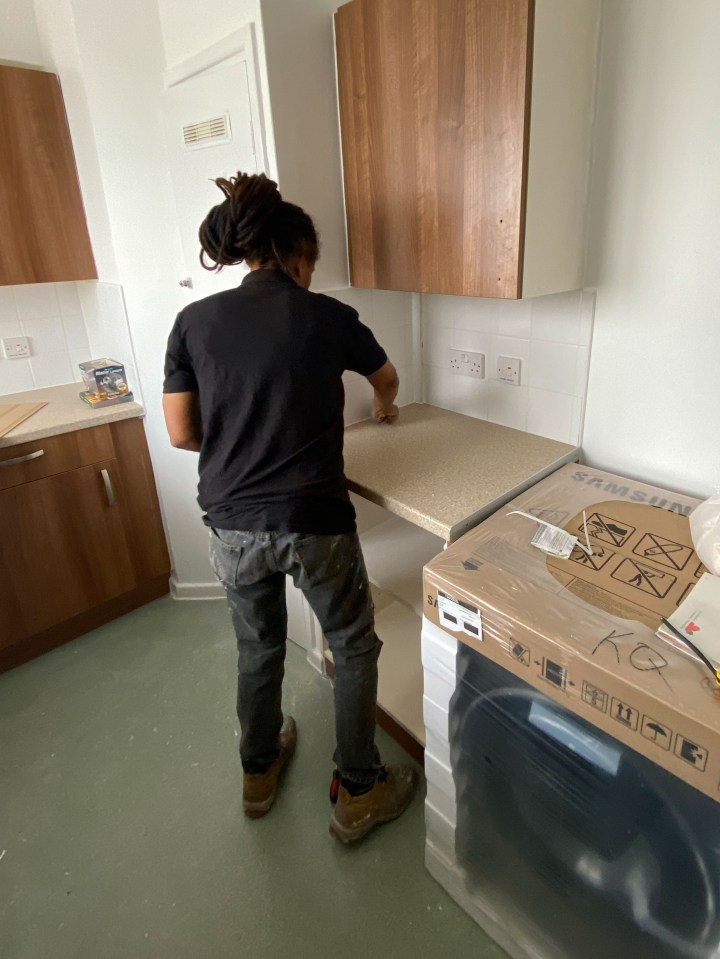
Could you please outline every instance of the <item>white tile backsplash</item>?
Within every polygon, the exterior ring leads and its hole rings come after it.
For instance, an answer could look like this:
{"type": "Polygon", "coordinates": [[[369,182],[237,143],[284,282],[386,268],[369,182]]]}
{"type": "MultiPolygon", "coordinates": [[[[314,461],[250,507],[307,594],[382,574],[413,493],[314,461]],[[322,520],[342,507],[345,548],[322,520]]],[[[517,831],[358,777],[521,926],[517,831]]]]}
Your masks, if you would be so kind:
{"type": "Polygon", "coordinates": [[[440,326],[432,327],[425,321],[422,338],[423,344],[423,365],[445,368],[448,364],[447,359],[450,349],[454,347],[454,332],[451,328],[440,326]]]}
{"type": "Polygon", "coordinates": [[[532,339],[577,345],[579,341],[581,318],[581,302],[583,294],[580,290],[567,293],[538,297],[530,301],[532,305],[532,339]]]}
{"type": "Polygon", "coordinates": [[[378,329],[406,325],[411,321],[411,301],[409,295],[405,293],[374,290],[369,292],[372,299],[373,323],[378,329]]]}
{"type": "Polygon", "coordinates": [[[23,335],[29,338],[30,342],[31,354],[34,357],[52,353],[66,352],[68,347],[65,336],[65,332],[61,318],[57,316],[40,319],[26,319],[22,321],[22,327],[23,335]]]}
{"type": "Polygon", "coordinates": [[[0,352],[0,395],[81,381],[78,364],[95,357],[110,356],[125,363],[131,387],[139,399],[139,388],[122,290],[118,285],[89,281],[81,283],[65,283],[4,287],[0,287],[0,337],[28,336],[31,352],[30,360],[4,360],[0,352]]]}
{"type": "Polygon", "coordinates": [[[478,352],[483,353],[487,356],[491,348],[493,335],[474,330],[454,329],[452,333],[450,346],[452,348],[470,352],[478,352]]]}
{"type": "Polygon", "coordinates": [[[30,360],[34,380],[36,387],[48,387],[72,383],[75,379],[69,355],[67,351],[63,352],[49,353],[33,356],[30,360]]]}
{"type": "Polygon", "coordinates": [[[14,287],[17,306],[22,321],[56,317],[60,315],[60,308],[55,284],[33,284],[14,287]]]}
{"type": "Polygon", "coordinates": [[[592,340],[596,295],[594,291],[590,290],[582,292],[581,309],[578,342],[580,346],[590,347],[592,340]]]}
{"type": "Polygon", "coordinates": [[[488,419],[490,390],[488,379],[480,380],[466,376],[454,376],[454,402],[453,407],[456,412],[482,419],[488,419]]]}
{"type": "Polygon", "coordinates": [[[9,323],[19,323],[19,318],[15,296],[14,287],[0,287],[0,324],[9,323]]]}
{"type": "Polygon", "coordinates": [[[91,359],[88,334],[83,315],[81,312],[77,315],[67,315],[63,314],[62,319],[68,351],[81,350],[85,352],[85,359],[91,359]]]}
{"type": "Polygon", "coordinates": [[[0,336],[24,336],[28,338],[31,354],[29,360],[5,360],[0,353],[0,395],[72,382],[74,378],[70,349],[76,346],[83,348],[84,359],[90,358],[75,283],[16,286],[0,288],[0,336]],[[63,309],[67,314],[69,326],[64,322],[63,309]],[[68,329],[73,337],[69,343],[68,329]]]}
{"type": "Polygon", "coordinates": [[[0,338],[9,337],[22,336],[22,327],[19,319],[0,319],[0,338]]]}
{"type": "Polygon", "coordinates": [[[573,418],[577,400],[574,396],[531,388],[529,392],[529,400],[527,426],[527,431],[561,441],[566,441],[573,428],[573,418]]]}
{"type": "Polygon", "coordinates": [[[592,291],[575,291],[526,300],[498,300],[429,295],[422,296],[423,338],[423,384],[425,401],[452,410],[571,443],[579,443],[587,383],[595,297],[592,291]],[[480,381],[453,374],[448,370],[447,351],[452,347],[486,353],[486,380],[480,381]],[[519,388],[497,381],[497,360],[501,354],[521,359],[521,378],[519,388]]]}
{"type": "Polygon", "coordinates": [[[414,401],[413,390],[413,380],[411,366],[398,368],[398,374],[400,381],[400,386],[396,402],[399,407],[412,403],[414,401]]]}
{"type": "Polygon", "coordinates": [[[29,359],[23,359],[5,360],[0,358],[0,395],[27,391],[35,388],[35,383],[29,359]]]}
{"type": "Polygon", "coordinates": [[[491,422],[523,431],[527,430],[528,409],[529,401],[529,388],[524,386],[516,387],[494,380],[488,382],[489,391],[488,418],[491,422]]]}
{"type": "Polygon", "coordinates": [[[578,346],[534,340],[531,345],[529,375],[527,381],[529,386],[536,389],[575,395],[577,383],[578,346]]]}
{"type": "Polygon", "coordinates": [[[455,401],[455,383],[460,377],[452,374],[449,369],[432,366],[423,367],[424,375],[424,402],[446,409],[454,409],[455,401]]]}
{"type": "Polygon", "coordinates": [[[63,317],[82,316],[82,310],[76,283],[72,282],[65,282],[55,284],[56,291],[61,313],[63,317]]]}

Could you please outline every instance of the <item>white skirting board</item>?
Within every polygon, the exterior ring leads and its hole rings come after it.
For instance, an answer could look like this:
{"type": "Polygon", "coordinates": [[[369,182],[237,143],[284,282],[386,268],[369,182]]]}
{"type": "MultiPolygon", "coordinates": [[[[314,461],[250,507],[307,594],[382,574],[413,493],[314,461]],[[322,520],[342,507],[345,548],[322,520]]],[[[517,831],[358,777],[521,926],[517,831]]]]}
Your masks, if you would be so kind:
{"type": "Polygon", "coordinates": [[[224,600],[226,595],[223,587],[217,581],[204,583],[184,583],[178,582],[174,573],[170,579],[170,588],[172,597],[177,600],[216,600],[220,599],[224,600]]]}

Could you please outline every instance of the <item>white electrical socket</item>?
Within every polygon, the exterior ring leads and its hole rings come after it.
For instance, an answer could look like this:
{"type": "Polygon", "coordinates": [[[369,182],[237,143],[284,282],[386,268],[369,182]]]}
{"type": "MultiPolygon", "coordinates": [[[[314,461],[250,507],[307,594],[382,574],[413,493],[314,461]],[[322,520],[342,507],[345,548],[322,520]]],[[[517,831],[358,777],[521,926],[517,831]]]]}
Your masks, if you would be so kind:
{"type": "Polygon", "coordinates": [[[516,357],[505,356],[499,355],[497,363],[497,376],[500,381],[516,386],[520,386],[520,374],[521,360],[516,357]]]}
{"type": "Polygon", "coordinates": [[[27,337],[11,337],[1,339],[5,359],[15,359],[29,357],[31,354],[29,342],[27,337]]]}
{"type": "Polygon", "coordinates": [[[480,379],[485,378],[485,355],[481,353],[472,352],[455,349],[450,349],[449,354],[449,363],[451,371],[455,373],[480,379]]]}

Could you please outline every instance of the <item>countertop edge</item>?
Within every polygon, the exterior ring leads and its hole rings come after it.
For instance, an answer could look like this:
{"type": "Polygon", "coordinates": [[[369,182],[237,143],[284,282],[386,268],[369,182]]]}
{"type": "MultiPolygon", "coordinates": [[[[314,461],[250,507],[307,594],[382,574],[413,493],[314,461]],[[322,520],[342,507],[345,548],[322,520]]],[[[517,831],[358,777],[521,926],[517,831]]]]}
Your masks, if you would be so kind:
{"type": "Polygon", "coordinates": [[[352,492],[427,531],[443,539],[447,542],[450,538],[450,527],[427,515],[422,513],[392,497],[387,497],[352,480],[347,478],[348,489],[352,492]]]}
{"type": "Polygon", "coordinates": [[[451,528],[449,538],[453,543],[469,532],[515,498],[565,465],[579,460],[580,454],[580,446],[576,448],[546,466],[480,509],[457,523],[451,528]]]}
{"type": "MultiPolygon", "coordinates": [[[[92,411],[95,417],[91,420],[67,421],[53,424],[33,430],[28,428],[25,432],[18,434],[14,431],[10,434],[0,437],[0,449],[13,447],[31,442],[112,423],[134,418],[143,418],[147,415],[145,409],[138,404],[132,404],[133,408],[126,410],[121,407],[109,407],[104,411],[92,411]]],[[[31,416],[26,422],[29,426],[33,420],[31,416]]],[[[21,429],[24,423],[15,429],[21,429]]]]}

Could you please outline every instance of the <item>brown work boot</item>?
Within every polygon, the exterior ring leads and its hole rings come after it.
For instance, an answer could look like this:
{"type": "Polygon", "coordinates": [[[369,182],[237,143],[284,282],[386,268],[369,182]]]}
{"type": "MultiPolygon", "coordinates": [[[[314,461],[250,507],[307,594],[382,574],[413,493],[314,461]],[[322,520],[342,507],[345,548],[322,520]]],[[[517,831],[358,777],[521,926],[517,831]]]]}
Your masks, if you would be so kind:
{"type": "Polygon", "coordinates": [[[362,838],[376,825],[394,820],[402,814],[410,803],[415,791],[418,779],[416,771],[411,766],[396,765],[381,768],[371,789],[362,795],[353,796],[340,784],[336,806],[330,820],[330,834],[338,841],[347,844],[357,841],[362,838]]]}
{"type": "Polygon", "coordinates": [[[264,773],[256,774],[245,773],[243,779],[243,806],[245,814],[252,818],[259,818],[265,815],[271,809],[277,794],[279,777],[284,767],[295,751],[297,740],[297,730],[295,720],[289,716],[285,716],[279,737],[280,755],[264,773]]]}

